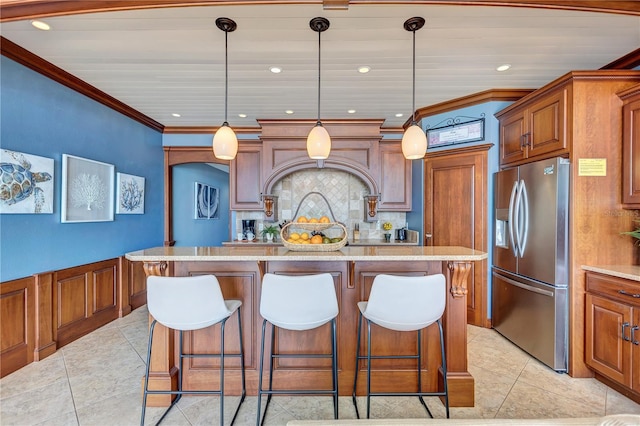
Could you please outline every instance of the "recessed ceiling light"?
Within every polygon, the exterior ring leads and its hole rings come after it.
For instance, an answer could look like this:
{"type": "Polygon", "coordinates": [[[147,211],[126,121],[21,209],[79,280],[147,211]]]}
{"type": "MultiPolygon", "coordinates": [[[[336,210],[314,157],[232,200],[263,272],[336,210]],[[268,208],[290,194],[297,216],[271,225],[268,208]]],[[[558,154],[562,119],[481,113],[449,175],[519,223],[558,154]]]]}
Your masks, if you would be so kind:
{"type": "Polygon", "coordinates": [[[241,118],[246,118],[247,116],[247,114],[241,113],[237,115],[241,118]]]}
{"type": "Polygon", "coordinates": [[[171,115],[174,117],[181,117],[181,114],[177,113],[172,113],[171,115]]]}
{"type": "Polygon", "coordinates": [[[511,68],[511,65],[509,64],[505,64],[498,66],[496,69],[497,71],[502,72],[507,70],[511,68]]]}
{"type": "Polygon", "coordinates": [[[280,73],[282,72],[282,68],[280,67],[274,66],[269,68],[269,70],[273,73],[280,73]]]}
{"type": "Polygon", "coordinates": [[[42,21],[36,20],[32,20],[31,23],[32,26],[36,28],[41,30],[46,31],[50,30],[51,26],[46,23],[42,21]]]}
{"type": "Polygon", "coordinates": [[[357,111],[354,109],[349,109],[347,112],[350,114],[353,114],[357,111]]]}
{"type": "Polygon", "coordinates": [[[290,115],[295,113],[294,112],[293,110],[292,110],[286,110],[285,113],[290,115]]]}
{"type": "Polygon", "coordinates": [[[403,115],[403,113],[399,113],[395,114],[395,117],[402,117],[403,115]]]}
{"type": "Polygon", "coordinates": [[[357,68],[357,71],[360,73],[367,73],[372,69],[368,66],[361,66],[357,68]]]}

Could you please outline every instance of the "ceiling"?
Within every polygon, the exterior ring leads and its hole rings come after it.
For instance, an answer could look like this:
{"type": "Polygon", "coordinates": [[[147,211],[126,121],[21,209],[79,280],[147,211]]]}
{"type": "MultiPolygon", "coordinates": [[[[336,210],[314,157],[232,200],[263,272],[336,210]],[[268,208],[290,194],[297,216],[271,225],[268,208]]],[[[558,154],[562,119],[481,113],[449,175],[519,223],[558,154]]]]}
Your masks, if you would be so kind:
{"type": "Polygon", "coordinates": [[[302,4],[222,5],[196,6],[93,13],[43,18],[52,28],[48,31],[36,30],[27,19],[1,23],[0,35],[68,72],[165,126],[220,126],[224,120],[224,33],[215,26],[216,17],[229,17],[237,22],[237,30],[228,34],[228,121],[232,127],[257,127],[257,119],[316,119],[318,103],[318,34],[309,28],[309,19],[322,15],[330,20],[330,28],[321,35],[321,119],[384,119],[384,128],[400,128],[410,117],[412,109],[412,34],[403,28],[404,20],[417,15],[427,19],[424,28],[416,32],[416,109],[491,89],[538,88],[571,70],[596,70],[640,47],[640,15],[512,7],[416,4],[350,4],[347,10],[324,10],[321,4],[302,4]],[[507,63],[513,66],[506,72],[496,72],[496,66],[507,63]],[[358,74],[357,67],[365,65],[372,69],[368,74],[358,74]],[[271,66],[283,67],[278,75],[268,71],[271,66]]]}

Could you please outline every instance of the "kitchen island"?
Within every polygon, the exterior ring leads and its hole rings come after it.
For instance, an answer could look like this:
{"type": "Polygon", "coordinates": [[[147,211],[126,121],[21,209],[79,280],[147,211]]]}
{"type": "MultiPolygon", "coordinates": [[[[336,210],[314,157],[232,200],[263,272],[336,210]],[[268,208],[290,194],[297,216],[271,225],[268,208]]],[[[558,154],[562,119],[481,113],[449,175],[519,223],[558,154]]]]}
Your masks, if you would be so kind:
{"type": "MultiPolygon", "coordinates": [[[[310,252],[292,251],[280,246],[184,247],[159,247],[127,253],[125,258],[135,262],[142,262],[146,275],[182,276],[213,274],[218,278],[225,298],[242,300],[243,339],[248,394],[257,394],[259,355],[259,339],[262,320],[259,314],[260,283],[264,273],[297,275],[302,274],[329,273],[334,277],[340,312],[337,325],[338,341],[339,395],[350,395],[355,371],[356,331],[358,316],[357,302],[367,300],[374,277],[382,273],[413,276],[443,273],[447,279],[448,297],[443,320],[448,372],[447,376],[451,406],[474,406],[474,379],[467,370],[466,304],[467,280],[473,262],[486,259],[487,253],[462,247],[395,246],[347,247],[331,252],[310,252]]],[[[292,389],[301,382],[307,387],[331,387],[330,363],[325,359],[301,360],[282,358],[275,365],[276,384],[292,389]]],[[[175,351],[176,333],[156,326],[152,357],[150,387],[158,389],[175,389],[177,385],[177,369],[175,351]]],[[[416,388],[415,362],[411,360],[380,360],[372,366],[372,391],[399,391],[416,388]]],[[[438,328],[431,327],[423,332],[423,390],[441,389],[444,378],[440,369],[438,328]]],[[[207,386],[215,387],[219,379],[218,365],[216,359],[192,359],[184,367],[184,389],[202,389],[207,386]]],[[[398,333],[372,326],[372,333],[376,333],[376,342],[387,342],[372,349],[379,354],[406,349],[407,354],[416,350],[417,333],[398,333]]],[[[219,327],[214,327],[185,334],[185,347],[199,351],[219,348],[219,327]]],[[[329,327],[325,325],[305,334],[304,347],[316,351],[330,351],[329,327]]],[[[227,375],[225,386],[227,392],[239,394],[239,360],[228,360],[225,364],[227,375]]],[[[299,350],[299,338],[295,331],[277,330],[276,343],[282,353],[289,348],[299,350]]],[[[239,350],[236,321],[229,321],[226,328],[225,345],[230,354],[239,350]]],[[[148,400],[151,405],[169,405],[171,396],[155,395],[148,400]]],[[[363,394],[365,384],[363,379],[358,386],[358,394],[363,394]]],[[[357,368],[366,369],[362,362],[357,368]]]]}

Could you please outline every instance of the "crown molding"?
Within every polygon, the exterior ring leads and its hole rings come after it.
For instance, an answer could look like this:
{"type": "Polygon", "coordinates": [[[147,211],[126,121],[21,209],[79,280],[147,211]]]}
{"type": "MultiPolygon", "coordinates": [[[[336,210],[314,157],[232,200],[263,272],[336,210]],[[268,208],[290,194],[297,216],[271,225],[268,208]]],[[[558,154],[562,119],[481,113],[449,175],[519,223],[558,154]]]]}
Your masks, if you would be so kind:
{"type": "Polygon", "coordinates": [[[162,132],[164,128],[162,124],[132,108],[122,102],[60,68],[14,43],[0,35],[0,54],[53,80],[98,102],[118,112],[155,130],[162,132]]]}
{"type": "Polygon", "coordinates": [[[0,22],[87,13],[170,7],[205,6],[289,4],[319,4],[325,8],[335,8],[348,9],[349,5],[368,4],[375,3],[379,4],[446,5],[461,5],[522,7],[571,10],[634,15],[640,15],[640,6],[636,0],[619,1],[619,0],[506,0],[499,1],[491,0],[429,0],[405,1],[344,0],[247,0],[243,1],[221,0],[121,0],[117,1],[105,0],[75,0],[71,1],[51,0],[2,0],[0,7],[0,22]]]}

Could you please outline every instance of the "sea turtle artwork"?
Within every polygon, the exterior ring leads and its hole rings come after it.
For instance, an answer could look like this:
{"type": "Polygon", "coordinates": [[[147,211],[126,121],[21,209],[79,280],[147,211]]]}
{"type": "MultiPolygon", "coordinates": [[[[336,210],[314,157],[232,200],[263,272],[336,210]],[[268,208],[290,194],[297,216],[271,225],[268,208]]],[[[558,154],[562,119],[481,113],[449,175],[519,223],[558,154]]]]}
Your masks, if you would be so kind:
{"type": "Polygon", "coordinates": [[[52,213],[53,184],[52,186],[54,160],[3,149],[0,153],[0,213],[52,213]],[[35,164],[43,168],[34,168],[35,164]]]}

